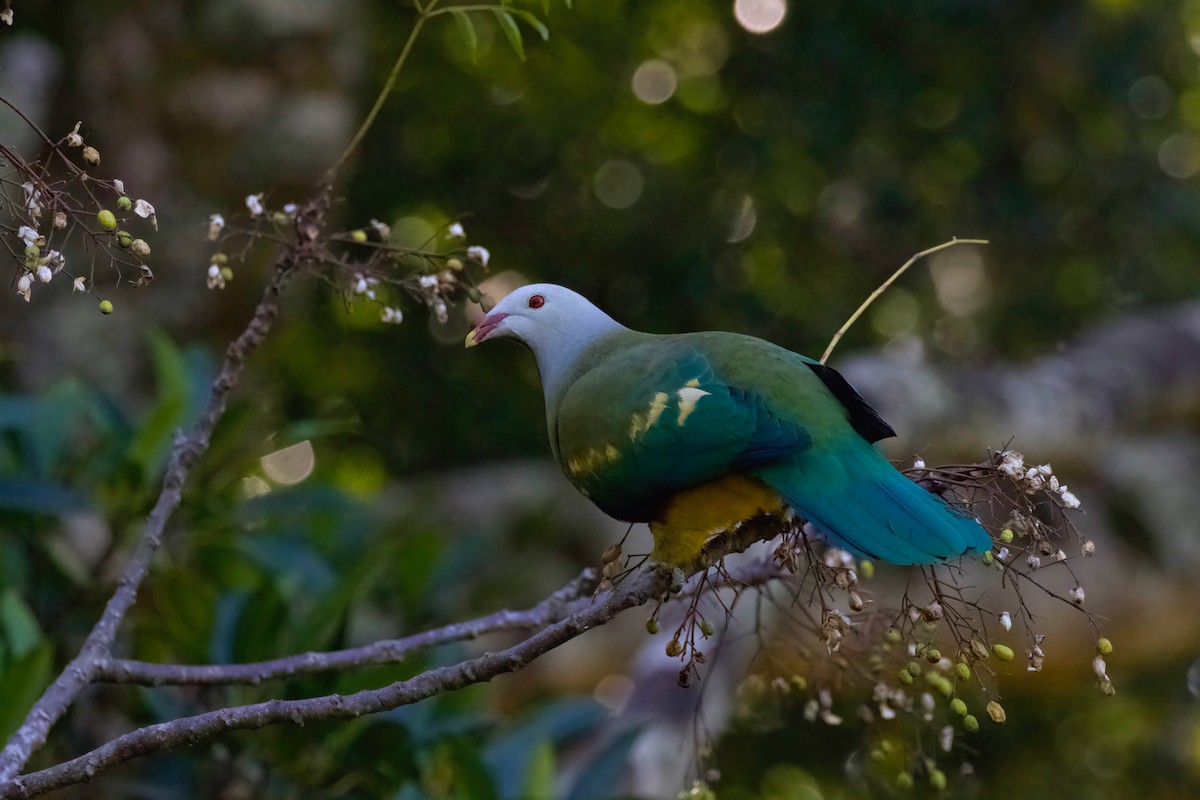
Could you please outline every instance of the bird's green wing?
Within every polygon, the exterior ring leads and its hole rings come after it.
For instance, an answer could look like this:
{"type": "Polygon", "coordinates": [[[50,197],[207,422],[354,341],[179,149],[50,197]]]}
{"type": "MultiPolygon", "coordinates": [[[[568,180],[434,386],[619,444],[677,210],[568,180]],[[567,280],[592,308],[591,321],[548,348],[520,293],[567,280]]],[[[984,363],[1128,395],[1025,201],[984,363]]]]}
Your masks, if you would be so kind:
{"type": "Polygon", "coordinates": [[[607,354],[575,381],[562,397],[553,431],[561,464],[572,482],[606,512],[626,520],[650,519],[663,501],[676,492],[805,451],[813,441],[806,427],[778,414],[760,391],[726,377],[716,363],[723,359],[694,337],[650,337],[607,354]]]}

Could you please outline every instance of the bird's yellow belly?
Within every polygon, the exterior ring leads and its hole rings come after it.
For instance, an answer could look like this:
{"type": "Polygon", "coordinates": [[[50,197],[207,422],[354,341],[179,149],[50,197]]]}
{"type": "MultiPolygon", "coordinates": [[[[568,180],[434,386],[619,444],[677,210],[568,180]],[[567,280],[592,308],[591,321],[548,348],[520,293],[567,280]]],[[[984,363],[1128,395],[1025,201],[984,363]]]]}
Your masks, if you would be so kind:
{"type": "Polygon", "coordinates": [[[781,512],[784,503],[776,492],[755,478],[741,475],[732,475],[674,495],[668,502],[663,513],[649,525],[654,538],[654,548],[650,559],[663,564],[685,566],[694,563],[701,555],[704,545],[710,538],[760,514],[781,512]]]}

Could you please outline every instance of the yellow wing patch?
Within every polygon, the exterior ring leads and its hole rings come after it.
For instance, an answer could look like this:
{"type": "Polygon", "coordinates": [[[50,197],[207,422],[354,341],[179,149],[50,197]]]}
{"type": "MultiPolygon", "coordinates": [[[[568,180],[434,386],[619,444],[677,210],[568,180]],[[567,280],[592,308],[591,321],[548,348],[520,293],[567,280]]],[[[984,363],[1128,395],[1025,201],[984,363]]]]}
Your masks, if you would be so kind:
{"type": "Polygon", "coordinates": [[[657,392],[644,413],[634,413],[631,418],[629,436],[631,440],[635,440],[648,431],[659,419],[666,407],[669,397],[666,392],[657,392]]]}
{"type": "Polygon", "coordinates": [[[710,392],[695,387],[691,385],[691,380],[688,385],[679,389],[676,393],[679,399],[679,408],[680,410],[677,422],[679,426],[685,425],[687,419],[695,409],[696,405],[702,397],[711,395],[710,392]]]}
{"type": "Polygon", "coordinates": [[[622,454],[610,443],[602,448],[589,448],[575,456],[568,458],[567,467],[572,476],[578,477],[595,473],[604,467],[614,462],[620,458],[622,454]]]}

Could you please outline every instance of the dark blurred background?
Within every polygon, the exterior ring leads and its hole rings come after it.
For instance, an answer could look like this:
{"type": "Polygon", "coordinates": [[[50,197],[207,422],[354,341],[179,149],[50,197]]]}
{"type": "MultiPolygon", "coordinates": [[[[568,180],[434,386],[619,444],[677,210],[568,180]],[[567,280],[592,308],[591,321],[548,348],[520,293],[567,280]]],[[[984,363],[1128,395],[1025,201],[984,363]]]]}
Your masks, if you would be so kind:
{"type": "MultiPolygon", "coordinates": [[[[456,217],[492,255],[493,287],[541,279],[573,286],[630,326],[657,332],[720,328],[756,334],[815,357],[861,300],[911,254],[955,236],[989,238],[989,247],[955,247],[921,262],[861,318],[832,358],[900,432],[888,455],[974,461],[1010,441],[1034,463],[1050,462],[1085,503],[1081,526],[1099,553],[1081,567],[1092,610],[1108,617],[1116,698],[1095,691],[1087,631],[1067,609],[1049,609],[1046,671],[1004,678],[1008,724],[986,729],[961,756],[974,774],[952,777],[951,797],[1179,798],[1200,795],[1200,625],[1195,616],[1200,551],[1200,3],[1121,0],[1057,3],[729,0],[580,0],[548,10],[549,42],[528,34],[522,63],[489,17],[479,16],[479,57],[473,61],[448,16],[429,25],[376,125],[339,183],[338,227],[388,221],[401,241],[419,242],[456,217]]],[[[154,495],[172,431],[197,414],[223,348],[249,317],[271,254],[255,252],[224,291],[206,290],[208,214],[237,214],[247,194],[263,191],[273,207],[304,198],[358,125],[408,34],[414,13],[396,0],[151,0],[15,4],[15,26],[0,31],[0,90],[56,139],[76,123],[103,155],[103,171],[157,206],[153,285],[97,287],[117,308],[110,317],[63,285],[0,298],[0,728],[5,737],[92,624],[154,495]]],[[[143,659],[241,661],[359,643],[538,599],[590,563],[624,530],[596,513],[549,464],[536,369],[521,347],[460,348],[470,309],[456,308],[444,327],[413,306],[399,328],[313,283],[290,292],[281,325],[254,362],[186,496],[121,646],[143,659]]],[[[693,693],[662,687],[632,715],[629,697],[675,678],[637,614],[579,640],[518,676],[352,724],[268,730],[129,765],[101,779],[100,794],[113,797],[670,797],[691,783],[693,693]]],[[[734,660],[709,689],[721,797],[850,798],[887,792],[864,777],[853,720],[837,730],[801,719],[804,697],[781,699],[777,720],[747,724],[728,704],[746,660],[734,660]]],[[[37,761],[73,756],[134,725],[223,703],[374,686],[479,648],[472,644],[367,673],[229,691],[92,689],[37,761]]],[[[1,113],[0,139],[33,157],[38,143],[17,117],[1,113]]]]}

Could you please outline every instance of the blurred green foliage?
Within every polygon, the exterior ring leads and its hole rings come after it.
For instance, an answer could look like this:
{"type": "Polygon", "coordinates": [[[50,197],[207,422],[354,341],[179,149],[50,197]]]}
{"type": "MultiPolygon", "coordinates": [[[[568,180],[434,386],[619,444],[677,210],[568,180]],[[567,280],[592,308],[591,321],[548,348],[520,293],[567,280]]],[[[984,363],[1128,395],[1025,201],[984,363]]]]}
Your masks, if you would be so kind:
{"type": "MultiPolygon", "coordinates": [[[[914,269],[850,334],[842,348],[920,343],[937,357],[978,363],[1037,355],[1096,319],[1200,294],[1196,247],[1200,226],[1200,5],[1119,0],[1017,5],[975,0],[790,4],[782,26],[760,37],[738,26],[729,0],[581,0],[548,10],[549,41],[525,28],[525,61],[514,57],[495,18],[473,16],[474,54],[450,16],[431,24],[346,179],[339,215],[347,228],[377,218],[419,233],[462,215],[471,241],[491,248],[494,269],[572,285],[632,326],[655,331],[719,328],[755,333],[815,356],[860,299],[912,253],[955,236],[991,238],[991,246],[914,269]],[[674,85],[663,103],[644,103],[633,90],[641,67],[653,93],[674,85]]],[[[395,0],[307,4],[304,13],[262,0],[20,4],[17,20],[55,50],[64,74],[47,130],[67,130],[82,115],[105,143],[148,141],[167,154],[169,179],[154,202],[180,249],[154,285],[108,320],[142,345],[48,381],[18,365],[32,350],[4,343],[0,411],[0,735],[8,733],[93,622],[154,495],[172,435],[205,401],[216,355],[244,322],[256,294],[255,265],[242,271],[224,294],[197,299],[206,264],[200,238],[208,212],[235,209],[250,191],[299,197],[333,158],[298,146],[278,119],[238,124],[189,94],[194,76],[224,76],[226,92],[256,108],[331,92],[352,109],[364,109],[384,80],[413,16],[395,0]]],[[[591,558],[547,515],[494,525],[483,507],[457,528],[394,485],[476,462],[545,455],[536,369],[519,347],[461,353],[462,317],[443,328],[413,312],[400,328],[372,324],[322,286],[295,290],[282,324],[259,356],[195,476],[123,640],[130,654],[153,660],[238,661],[361,643],[532,601],[591,558]],[[304,440],[318,450],[312,475],[294,487],[266,483],[260,457],[304,440]]],[[[572,745],[603,728],[605,710],[559,686],[520,686],[520,711],[501,714],[503,689],[479,688],[353,723],[237,734],[212,747],[151,760],[104,780],[109,796],[609,798],[633,738],[618,738],[565,785],[557,778],[572,745]]],[[[1010,698],[1008,726],[978,739],[977,774],[954,797],[1060,796],[1068,785],[1091,797],[1186,797],[1200,763],[1193,699],[1181,687],[1182,656],[1125,679],[1116,704],[1062,685],[1010,698]]],[[[789,711],[781,728],[733,731],[718,747],[722,797],[867,797],[844,763],[854,737],[811,726],[789,711]]],[[[105,689],[94,694],[44,755],[73,756],[110,731],[231,702],[378,686],[467,652],[449,647],[392,668],[224,691],[105,689]]],[[[50,336],[55,323],[24,319],[9,335],[50,336]]],[[[77,321],[55,335],[103,340],[77,321]]],[[[138,149],[121,167],[141,170],[138,149]]]]}

